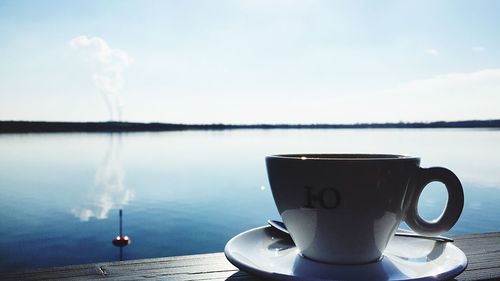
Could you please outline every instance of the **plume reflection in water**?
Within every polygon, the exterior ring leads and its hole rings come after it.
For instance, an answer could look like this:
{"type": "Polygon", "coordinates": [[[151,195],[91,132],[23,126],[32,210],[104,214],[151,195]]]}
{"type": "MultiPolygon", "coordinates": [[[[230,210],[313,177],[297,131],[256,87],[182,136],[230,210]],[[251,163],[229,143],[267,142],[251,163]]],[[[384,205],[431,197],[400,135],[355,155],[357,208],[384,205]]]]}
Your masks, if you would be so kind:
{"type": "Polygon", "coordinates": [[[92,218],[101,219],[106,219],[110,210],[114,208],[120,208],[128,203],[134,196],[134,191],[126,188],[124,183],[125,173],[121,159],[121,134],[110,134],[108,145],[104,159],[97,168],[95,176],[95,184],[86,198],[86,202],[79,207],[73,208],[71,213],[82,221],[87,221],[92,218]]]}

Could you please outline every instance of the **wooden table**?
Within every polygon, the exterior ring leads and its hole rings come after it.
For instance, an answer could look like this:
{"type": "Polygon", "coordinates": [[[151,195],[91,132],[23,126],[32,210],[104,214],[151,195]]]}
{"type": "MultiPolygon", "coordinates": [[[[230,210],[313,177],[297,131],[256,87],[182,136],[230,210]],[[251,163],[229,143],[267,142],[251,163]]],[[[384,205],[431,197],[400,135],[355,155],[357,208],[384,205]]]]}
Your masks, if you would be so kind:
{"type": "MultiPolygon", "coordinates": [[[[79,265],[6,273],[0,273],[0,280],[59,280],[63,279],[80,280],[98,279],[121,280],[155,280],[159,279],[168,280],[236,280],[241,281],[262,280],[238,270],[227,261],[223,253],[207,254],[136,260],[79,265]]],[[[464,251],[468,258],[469,264],[466,270],[454,279],[459,280],[500,280],[500,232],[496,233],[475,234],[455,237],[455,244],[464,251]]]]}

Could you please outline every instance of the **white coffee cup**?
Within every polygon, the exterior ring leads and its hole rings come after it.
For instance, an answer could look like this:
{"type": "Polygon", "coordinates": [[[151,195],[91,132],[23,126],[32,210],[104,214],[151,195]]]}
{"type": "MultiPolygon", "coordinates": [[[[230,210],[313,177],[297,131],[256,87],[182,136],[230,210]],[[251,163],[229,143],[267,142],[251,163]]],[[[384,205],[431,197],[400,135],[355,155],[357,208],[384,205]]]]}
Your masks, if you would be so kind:
{"type": "Polygon", "coordinates": [[[415,232],[426,235],[439,235],[449,230],[457,221],[462,211],[464,199],[461,183],[454,173],[447,169],[439,167],[421,168],[419,158],[410,156],[373,154],[289,154],[266,157],[267,172],[273,196],[279,212],[294,241],[303,256],[316,261],[339,264],[359,264],[373,262],[378,260],[403,219],[415,232]],[[443,182],[448,192],[448,201],[443,212],[436,220],[430,221],[425,220],[419,215],[417,207],[420,195],[425,186],[432,181],[443,182]]]}

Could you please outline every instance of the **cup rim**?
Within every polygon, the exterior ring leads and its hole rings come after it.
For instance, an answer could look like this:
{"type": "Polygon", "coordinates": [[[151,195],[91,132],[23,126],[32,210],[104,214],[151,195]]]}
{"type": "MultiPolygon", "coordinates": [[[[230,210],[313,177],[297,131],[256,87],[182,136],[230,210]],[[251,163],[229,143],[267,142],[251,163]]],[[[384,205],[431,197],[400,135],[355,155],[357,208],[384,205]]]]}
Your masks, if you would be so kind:
{"type": "Polygon", "coordinates": [[[421,158],[413,156],[398,154],[381,154],[359,153],[294,153],[292,154],[282,154],[270,155],[265,158],[270,159],[296,160],[303,161],[307,160],[311,161],[395,161],[410,160],[415,161],[421,158]]]}

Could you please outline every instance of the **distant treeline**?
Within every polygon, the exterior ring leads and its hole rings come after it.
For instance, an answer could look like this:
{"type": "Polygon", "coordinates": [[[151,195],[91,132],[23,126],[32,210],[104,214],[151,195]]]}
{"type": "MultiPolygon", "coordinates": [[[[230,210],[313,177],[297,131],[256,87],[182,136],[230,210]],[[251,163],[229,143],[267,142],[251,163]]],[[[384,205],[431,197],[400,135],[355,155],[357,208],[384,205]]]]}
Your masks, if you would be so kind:
{"type": "Polygon", "coordinates": [[[191,130],[217,130],[240,129],[349,129],[354,128],[358,129],[373,128],[500,128],[500,119],[494,120],[478,120],[456,121],[418,122],[408,123],[404,122],[394,123],[368,123],[346,124],[249,124],[245,125],[229,124],[184,124],[160,123],[112,122],[55,122],[33,121],[0,121],[0,133],[39,133],[62,132],[143,132],[166,131],[191,130]]]}

